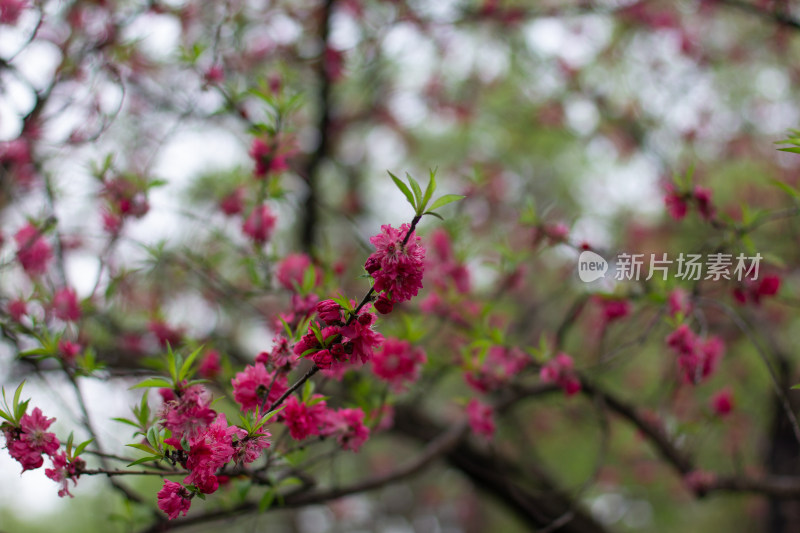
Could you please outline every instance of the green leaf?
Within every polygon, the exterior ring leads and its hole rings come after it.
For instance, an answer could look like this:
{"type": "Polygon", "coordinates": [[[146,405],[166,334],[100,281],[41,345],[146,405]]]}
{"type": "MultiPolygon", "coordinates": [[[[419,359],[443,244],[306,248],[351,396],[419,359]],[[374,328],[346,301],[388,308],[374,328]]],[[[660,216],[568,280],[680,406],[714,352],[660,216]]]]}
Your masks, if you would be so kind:
{"type": "Polygon", "coordinates": [[[138,429],[141,427],[141,426],[128,419],[123,418],[119,417],[116,417],[111,419],[112,420],[129,425],[138,429]]]}
{"type": "Polygon", "coordinates": [[[172,388],[174,383],[169,381],[165,378],[159,377],[153,377],[155,378],[150,378],[134,386],[130,387],[130,390],[141,388],[159,387],[160,388],[172,388]]]}
{"type": "Polygon", "coordinates": [[[430,206],[429,211],[432,211],[438,208],[453,202],[458,201],[466,197],[463,195],[451,194],[447,194],[439,198],[430,206]]]}
{"type": "Polygon", "coordinates": [[[437,213],[431,211],[427,211],[422,215],[428,215],[433,216],[441,220],[444,220],[444,217],[443,217],[437,213]]]}
{"type": "Polygon", "coordinates": [[[779,152],[780,151],[795,153],[800,153],[800,147],[791,147],[789,148],[778,148],[779,152]]]}
{"type": "Polygon", "coordinates": [[[259,419],[253,428],[253,432],[260,430],[260,428],[264,426],[268,421],[279,413],[286,407],[285,403],[274,410],[269,412],[259,419]]]}
{"type": "Polygon", "coordinates": [[[264,494],[259,502],[259,512],[264,512],[269,509],[274,501],[276,495],[276,491],[274,489],[270,489],[264,494]]]}
{"type": "Polygon", "coordinates": [[[800,199],[800,191],[781,181],[774,179],[770,182],[791,196],[796,199],[800,199]]]}
{"type": "Polygon", "coordinates": [[[132,462],[127,465],[129,467],[141,464],[146,462],[157,461],[161,460],[163,456],[157,455],[152,455],[137,460],[132,462]]]}
{"type": "Polygon", "coordinates": [[[13,406],[16,412],[17,405],[18,406],[22,391],[25,381],[22,381],[15,391],[15,393],[13,399],[13,406]]]}
{"type": "Polygon", "coordinates": [[[179,364],[177,360],[177,355],[173,352],[171,347],[169,343],[167,343],[167,367],[171,377],[176,386],[179,382],[178,375],[178,370],[179,364]]]}
{"type": "Polygon", "coordinates": [[[73,457],[76,457],[80,455],[90,443],[94,441],[94,439],[93,438],[83,442],[77,446],[73,455],[73,457]]]}
{"type": "Polygon", "coordinates": [[[27,409],[30,399],[29,399],[22,402],[16,406],[14,414],[16,422],[19,422],[22,416],[26,413],[27,409]]]}
{"type": "Polygon", "coordinates": [[[421,188],[419,184],[410,174],[406,173],[406,176],[410,184],[416,200],[416,210],[420,211],[422,207],[422,202],[423,194],[421,188]]]}
{"type": "Polygon", "coordinates": [[[52,356],[56,353],[51,349],[47,347],[40,347],[42,348],[37,348],[20,352],[18,355],[19,358],[32,357],[43,357],[52,356]]]}
{"type": "Polygon", "coordinates": [[[424,194],[422,204],[420,207],[420,211],[425,211],[430,200],[436,188],[436,180],[435,182],[436,169],[430,170],[430,178],[424,194]]]}
{"type": "Polygon", "coordinates": [[[397,187],[400,189],[416,212],[417,210],[417,206],[415,202],[414,197],[410,189],[398,178],[392,173],[387,171],[397,187]]]}
{"type": "Polygon", "coordinates": [[[800,389],[800,384],[795,384],[797,385],[792,386],[791,389],[800,389]]]}
{"type": "Polygon", "coordinates": [[[191,353],[183,363],[178,373],[178,378],[177,382],[179,383],[188,377],[191,371],[191,367],[194,362],[205,347],[201,346],[191,353]]]}
{"type": "Polygon", "coordinates": [[[148,442],[152,445],[153,449],[159,449],[159,444],[158,437],[155,426],[151,426],[148,430],[146,436],[148,442]]]}
{"type": "Polygon", "coordinates": [[[126,444],[127,447],[131,447],[136,449],[142,451],[152,454],[158,453],[157,452],[157,450],[146,444],[142,443],[134,443],[130,444],[126,444]]]}

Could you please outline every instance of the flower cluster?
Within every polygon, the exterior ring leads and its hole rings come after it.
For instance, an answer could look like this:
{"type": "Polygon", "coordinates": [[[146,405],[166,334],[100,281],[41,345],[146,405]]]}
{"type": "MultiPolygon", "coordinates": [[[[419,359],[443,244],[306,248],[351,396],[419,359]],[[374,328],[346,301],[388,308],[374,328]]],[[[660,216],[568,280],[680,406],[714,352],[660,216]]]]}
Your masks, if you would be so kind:
{"type": "Polygon", "coordinates": [[[188,510],[193,493],[210,494],[215,493],[220,484],[219,470],[231,461],[240,464],[248,464],[258,459],[266,448],[270,447],[270,433],[265,430],[251,434],[237,426],[229,425],[224,414],[218,414],[209,408],[210,393],[200,385],[193,385],[175,390],[161,389],[166,402],[161,411],[161,424],[172,432],[172,436],[164,439],[164,443],[174,448],[175,452],[167,452],[167,457],[178,462],[190,472],[182,482],[187,486],[167,481],[158,495],[158,505],[171,519],[188,510]]]}
{"type": "Polygon", "coordinates": [[[310,436],[318,435],[322,434],[326,425],[327,406],[325,401],[321,395],[313,395],[309,402],[301,402],[296,396],[290,396],[285,402],[285,409],[280,413],[289,430],[291,437],[297,440],[302,440],[310,436]]]}
{"type": "Polygon", "coordinates": [[[475,398],[472,398],[466,407],[469,425],[474,433],[487,438],[491,438],[494,434],[496,428],[494,420],[494,413],[491,407],[481,402],[475,398]]]}
{"type": "Polygon", "coordinates": [[[80,319],[82,312],[78,300],[76,292],[73,288],[69,287],[58,290],[54,295],[52,302],[52,309],[55,316],[61,320],[74,322],[80,319]]]}
{"type": "Polygon", "coordinates": [[[271,173],[279,173],[288,169],[285,154],[277,154],[277,145],[271,146],[268,142],[260,138],[256,138],[253,142],[249,153],[250,157],[254,160],[255,164],[254,174],[257,179],[263,179],[271,173]]]}
{"type": "Polygon", "coordinates": [[[55,418],[48,418],[43,415],[38,407],[33,409],[31,414],[25,414],[20,418],[18,428],[6,423],[2,427],[6,440],[6,445],[10,455],[22,465],[23,471],[36,469],[42,466],[44,454],[53,457],[58,452],[60,444],[54,433],[46,431],[55,420],[55,418]]]}
{"type": "Polygon", "coordinates": [[[258,409],[262,412],[280,397],[288,388],[286,373],[275,371],[268,371],[264,364],[257,363],[247,366],[232,379],[234,398],[245,411],[254,411],[258,409]]]}
{"type": "Polygon", "coordinates": [[[711,190],[696,185],[693,190],[687,192],[677,191],[673,184],[668,184],[666,188],[665,205],[670,216],[676,220],[682,220],[686,215],[690,204],[695,204],[699,214],[704,220],[711,220],[715,214],[715,210],[711,200],[711,190]]]}
{"type": "Polygon", "coordinates": [[[423,349],[412,347],[410,342],[389,338],[384,341],[380,349],[375,352],[371,362],[374,374],[379,378],[391,384],[392,388],[397,392],[403,391],[407,384],[415,382],[419,376],[420,369],[427,359],[423,349]]]}
{"type": "Polygon", "coordinates": [[[388,301],[394,303],[406,301],[417,295],[422,286],[425,252],[420,239],[411,228],[410,224],[403,224],[398,230],[390,225],[381,225],[381,233],[369,239],[377,250],[370,255],[365,264],[365,270],[375,279],[374,288],[377,293],[385,292],[388,301]]]}
{"type": "Polygon", "coordinates": [[[15,235],[14,238],[18,248],[17,253],[17,258],[27,274],[32,277],[36,277],[44,274],[53,256],[52,249],[43,237],[40,231],[34,225],[29,223],[18,231],[15,235]]]}
{"type": "Polygon", "coordinates": [[[307,334],[294,346],[294,354],[299,357],[310,357],[320,369],[341,368],[346,362],[365,363],[371,359],[374,351],[383,341],[383,336],[372,329],[376,319],[376,315],[363,309],[358,315],[354,315],[345,320],[344,311],[339,304],[331,300],[324,300],[317,305],[318,316],[326,326],[320,327],[318,322],[312,323],[307,334]]]}
{"type": "Polygon", "coordinates": [[[275,228],[276,220],[275,216],[267,205],[261,205],[253,208],[250,214],[245,220],[242,225],[242,232],[246,235],[257,245],[262,245],[270,239],[275,228]]]}
{"type": "MultiPolygon", "coordinates": [[[[11,457],[19,462],[22,466],[23,472],[40,468],[44,462],[44,455],[50,456],[52,467],[44,470],[47,477],[61,484],[58,494],[61,497],[68,496],[72,497],[67,483],[71,480],[75,486],[80,475],[85,469],[85,463],[80,457],[68,455],[60,451],[60,443],[55,434],[47,431],[56,418],[46,418],[38,407],[29,414],[24,412],[16,425],[8,421],[3,423],[0,427],[5,437],[7,449],[11,457]]],[[[68,444],[68,452],[71,445],[71,438],[68,444]]]]}
{"type": "Polygon", "coordinates": [[[59,497],[69,496],[74,497],[69,491],[68,483],[71,479],[73,486],[77,484],[77,480],[81,473],[85,467],[85,462],[79,457],[75,457],[70,460],[65,453],[62,452],[52,457],[53,468],[49,468],[45,470],[46,476],[55,482],[60,483],[61,487],[58,492],[59,497]]]}
{"type": "Polygon", "coordinates": [[[119,177],[113,179],[105,180],[102,195],[105,199],[105,205],[101,214],[103,221],[104,229],[109,233],[114,235],[119,233],[125,220],[129,218],[142,218],[148,213],[150,208],[145,189],[142,184],[132,179],[119,177]]]}
{"type": "Polygon", "coordinates": [[[184,517],[190,508],[193,494],[179,483],[167,480],[164,480],[164,487],[157,493],[158,503],[158,507],[167,514],[170,520],[175,518],[182,512],[184,517]]]}
{"type": "Polygon", "coordinates": [[[684,383],[696,384],[710,376],[715,370],[724,350],[724,344],[718,337],[700,338],[686,324],[682,324],[666,338],[667,345],[677,353],[679,369],[684,383]]]}
{"type": "Polygon", "coordinates": [[[574,371],[574,366],[573,359],[565,353],[561,352],[543,366],[540,371],[540,379],[545,383],[555,383],[562,388],[567,396],[571,396],[580,391],[581,387],[580,381],[574,371]]]}
{"type": "Polygon", "coordinates": [[[756,305],[760,304],[762,298],[775,296],[779,291],[781,284],[781,277],[774,275],[768,275],[757,281],[748,280],[741,286],[734,289],[733,292],[734,299],[740,304],[752,303],[756,305]]]}
{"type": "Polygon", "coordinates": [[[467,362],[468,371],[464,374],[464,378],[468,385],[478,392],[484,393],[498,389],[506,384],[530,362],[530,357],[517,347],[509,348],[501,346],[491,346],[482,359],[480,352],[474,353],[473,358],[467,362]]]}
{"type": "Polygon", "coordinates": [[[173,436],[179,440],[183,438],[191,438],[214,420],[217,412],[210,408],[211,398],[210,392],[201,385],[193,385],[188,387],[175,390],[169,389],[159,389],[164,401],[160,414],[162,426],[170,430],[173,436]]]}

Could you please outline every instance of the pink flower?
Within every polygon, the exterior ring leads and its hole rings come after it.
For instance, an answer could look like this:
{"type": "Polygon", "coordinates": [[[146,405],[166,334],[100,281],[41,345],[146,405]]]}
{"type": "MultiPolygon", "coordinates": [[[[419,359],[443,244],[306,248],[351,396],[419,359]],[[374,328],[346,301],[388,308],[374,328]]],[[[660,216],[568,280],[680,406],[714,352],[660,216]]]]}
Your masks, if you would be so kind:
{"type": "Polygon", "coordinates": [[[595,300],[601,305],[603,316],[605,323],[609,323],[619,319],[621,319],[629,315],[631,311],[631,306],[630,302],[624,299],[617,299],[601,298],[599,297],[595,300]]]}
{"type": "Polygon", "coordinates": [[[709,377],[715,371],[716,367],[724,352],[724,344],[717,336],[704,339],[697,337],[686,324],[682,324],[666,338],[667,345],[677,353],[680,372],[685,383],[695,384],[709,377]]]}
{"type": "Polygon", "coordinates": [[[345,351],[352,354],[351,360],[366,363],[372,356],[374,349],[378,347],[383,341],[383,336],[372,329],[376,318],[374,314],[362,311],[358,316],[347,325],[343,326],[341,330],[345,345],[345,351]]]}
{"type": "Polygon", "coordinates": [[[386,293],[381,293],[378,298],[374,303],[374,307],[378,313],[383,314],[388,314],[392,312],[394,303],[384,294],[386,293]]]}
{"type": "Polygon", "coordinates": [[[711,408],[716,415],[723,417],[728,415],[734,409],[734,400],[732,391],[726,387],[715,394],[711,399],[711,408]]]}
{"type": "Polygon", "coordinates": [[[103,227],[105,231],[112,235],[117,235],[121,231],[123,223],[123,218],[117,214],[107,209],[103,209],[101,212],[103,227]]]}
{"type": "Polygon", "coordinates": [[[269,366],[281,372],[288,372],[297,365],[298,359],[292,351],[287,338],[282,335],[278,335],[272,338],[273,346],[270,352],[261,352],[256,358],[256,363],[258,363],[269,366]]]}
{"type": "Polygon", "coordinates": [[[553,244],[557,243],[566,242],[569,235],[569,228],[566,224],[562,223],[558,223],[554,225],[547,225],[542,228],[544,233],[553,244]]]}
{"type": "Polygon", "coordinates": [[[305,274],[308,268],[311,267],[311,260],[308,255],[301,253],[287,255],[278,265],[276,276],[279,283],[285,288],[289,290],[295,290],[302,285],[305,274]]]}
{"type": "Polygon", "coordinates": [[[214,65],[208,68],[204,74],[204,79],[207,84],[215,85],[220,83],[224,81],[225,76],[224,71],[221,65],[214,65]]]}
{"type": "Polygon", "coordinates": [[[665,204],[668,212],[671,217],[676,220],[682,220],[686,215],[688,210],[688,206],[685,194],[677,192],[672,184],[667,184],[666,189],[665,204]]]}
{"type": "Polygon", "coordinates": [[[257,138],[253,141],[249,155],[254,159],[256,165],[254,173],[257,178],[264,178],[271,172],[278,173],[285,170],[289,167],[286,163],[285,155],[279,155],[277,152],[277,146],[270,146],[263,139],[257,138]]]}
{"type": "Polygon", "coordinates": [[[232,384],[234,392],[234,398],[242,407],[244,411],[260,409],[262,413],[288,389],[286,375],[268,371],[263,364],[256,364],[247,366],[232,379],[232,384]]]}
{"type": "Polygon", "coordinates": [[[372,360],[373,373],[381,379],[390,383],[395,391],[402,391],[408,383],[413,383],[418,379],[421,366],[426,362],[426,355],[420,348],[412,347],[409,342],[390,338],[385,340],[381,348],[374,353],[372,360]]]}
{"type": "Polygon", "coordinates": [[[329,368],[333,365],[340,365],[348,360],[350,357],[341,343],[342,336],[340,327],[336,326],[329,326],[321,329],[320,334],[324,343],[321,344],[310,326],[308,333],[301,338],[295,345],[293,349],[294,353],[297,357],[309,357],[314,361],[316,365],[323,369],[329,368]]]}
{"type": "Polygon", "coordinates": [[[174,348],[182,342],[183,338],[183,332],[180,328],[173,327],[161,320],[153,320],[148,323],[148,328],[156,337],[159,343],[162,347],[166,347],[168,345],[174,348]]]}
{"type": "Polygon", "coordinates": [[[389,225],[382,225],[380,234],[370,238],[370,242],[376,247],[376,251],[369,256],[365,265],[366,270],[375,279],[374,288],[376,292],[388,291],[393,302],[400,302],[408,300],[417,294],[422,285],[424,266],[425,250],[420,243],[421,239],[412,232],[405,245],[403,241],[411,228],[408,224],[403,224],[400,229],[396,229],[389,225]]]}
{"type": "Polygon", "coordinates": [[[325,300],[318,303],[316,308],[319,318],[329,325],[341,324],[342,320],[342,308],[339,304],[332,300],[325,300]]]}
{"type": "Polygon", "coordinates": [[[686,317],[691,310],[691,303],[689,294],[683,289],[678,288],[670,292],[668,299],[669,315],[674,317],[679,313],[686,317]]]}
{"type": "Polygon", "coordinates": [[[285,407],[281,413],[281,416],[288,428],[291,436],[297,440],[302,440],[313,435],[319,435],[321,429],[326,422],[326,418],[327,408],[326,403],[321,395],[313,395],[310,401],[307,403],[299,401],[296,396],[290,396],[285,402],[285,407]]]}
{"type": "Polygon", "coordinates": [[[781,284],[781,277],[774,275],[768,275],[763,278],[757,286],[756,293],[759,297],[766,296],[772,296],[776,295],[780,288],[781,284]]]}
{"type": "Polygon", "coordinates": [[[161,389],[165,402],[160,413],[162,420],[161,424],[172,432],[172,436],[178,439],[184,438],[192,438],[216,419],[216,412],[210,408],[211,398],[211,393],[201,385],[197,384],[178,391],[178,395],[171,389],[161,389]]]}
{"type": "Polygon", "coordinates": [[[4,433],[9,454],[22,465],[23,471],[39,468],[43,463],[42,454],[53,455],[57,453],[60,445],[58,440],[54,434],[46,431],[56,418],[45,418],[37,406],[30,415],[26,413],[21,417],[19,427],[5,428],[4,433]]]}
{"type": "Polygon", "coordinates": [[[563,352],[558,354],[541,368],[540,373],[540,379],[545,383],[555,383],[562,388],[567,396],[571,396],[580,391],[581,385],[579,380],[573,369],[574,365],[572,358],[563,352]]]}
{"type": "Polygon", "coordinates": [[[233,458],[235,451],[233,447],[232,436],[241,434],[242,429],[228,425],[224,414],[219,414],[215,422],[207,427],[195,437],[190,440],[190,448],[187,454],[186,466],[191,472],[183,481],[188,484],[192,482],[203,494],[211,494],[217,490],[219,483],[215,475],[218,470],[233,458]]]}
{"type": "Polygon", "coordinates": [[[25,414],[21,417],[20,422],[21,434],[19,439],[27,444],[30,449],[49,455],[55,454],[59,448],[59,441],[53,433],[44,431],[55,421],[55,418],[45,418],[38,407],[33,409],[31,415],[25,414]]]}
{"type": "Polygon", "coordinates": [[[364,412],[359,408],[349,408],[336,411],[327,411],[324,431],[324,435],[329,436],[335,436],[339,444],[345,450],[350,450],[357,452],[363,444],[369,437],[370,431],[364,424],[364,412]]]}
{"type": "Polygon", "coordinates": [[[775,296],[779,291],[781,284],[781,278],[776,275],[769,275],[764,277],[759,281],[749,280],[745,280],[744,285],[736,288],[733,291],[734,298],[741,304],[745,304],[749,302],[760,305],[762,297],[768,297],[775,296]]]}
{"type": "Polygon", "coordinates": [[[467,406],[467,413],[470,426],[475,434],[490,438],[492,437],[496,429],[493,410],[490,406],[484,404],[475,398],[472,398],[467,406]]]}
{"type": "Polygon", "coordinates": [[[268,431],[262,428],[260,434],[251,436],[243,435],[235,445],[235,450],[234,461],[238,464],[248,464],[253,462],[260,458],[264,450],[271,445],[269,438],[272,435],[268,431]]]}
{"type": "Polygon", "coordinates": [[[59,353],[66,363],[70,364],[73,363],[75,359],[81,350],[81,346],[78,344],[68,340],[60,340],[58,343],[58,349],[59,353]]]}
{"type": "Polygon", "coordinates": [[[11,318],[14,322],[20,323],[22,319],[27,313],[27,306],[25,301],[21,299],[14,299],[9,302],[7,308],[9,314],[11,318]]]}
{"type": "Polygon", "coordinates": [[[437,288],[445,291],[451,283],[459,293],[467,293],[470,289],[470,279],[469,272],[464,265],[458,262],[453,251],[449,234],[444,229],[438,228],[431,234],[431,244],[433,251],[433,257],[428,257],[426,261],[426,269],[431,272],[430,277],[437,288]]]}
{"type": "MultiPolygon", "coordinates": [[[[291,312],[287,314],[282,313],[278,316],[291,327],[296,327],[301,321],[310,316],[316,310],[316,306],[319,300],[315,294],[311,293],[303,296],[296,292],[291,295],[291,312]]],[[[281,320],[276,320],[273,327],[277,330],[282,330],[284,326],[281,320]]]]}
{"type": "Polygon", "coordinates": [[[198,368],[198,374],[202,377],[208,379],[212,379],[218,376],[223,371],[220,362],[220,354],[215,350],[209,350],[202,360],[198,368]]]}
{"type": "Polygon", "coordinates": [[[242,226],[243,232],[253,240],[257,244],[264,244],[271,238],[276,222],[276,218],[267,205],[261,205],[254,208],[242,226]]]}
{"type": "Polygon", "coordinates": [[[76,484],[81,472],[85,466],[85,462],[80,458],[76,457],[70,462],[65,453],[61,452],[52,457],[53,468],[49,468],[45,470],[46,476],[56,482],[62,484],[58,492],[59,497],[70,496],[72,499],[73,495],[69,492],[68,483],[72,479],[74,487],[76,484]]]}
{"type": "Polygon", "coordinates": [[[244,196],[245,190],[241,187],[237,187],[235,190],[226,196],[220,201],[219,206],[225,215],[232,216],[241,213],[244,208],[244,196]]]}
{"type": "Polygon", "coordinates": [[[29,223],[15,234],[14,239],[18,247],[17,258],[28,275],[33,277],[44,274],[52,257],[52,249],[42,236],[39,230],[33,225],[29,223]]]}
{"type": "Polygon", "coordinates": [[[483,393],[498,389],[507,383],[529,363],[530,359],[526,354],[517,348],[507,348],[500,346],[492,346],[486,354],[482,363],[480,362],[479,353],[475,353],[470,365],[472,369],[463,375],[467,384],[477,391],[483,393]]]}
{"type": "Polygon", "coordinates": [[[52,301],[52,309],[55,316],[62,320],[75,322],[79,320],[81,316],[81,310],[75,290],[70,287],[58,290],[55,294],[52,301]]]}
{"type": "Polygon", "coordinates": [[[175,518],[182,512],[184,517],[191,506],[191,493],[179,483],[167,480],[164,480],[163,488],[157,493],[158,501],[158,507],[167,514],[170,520],[175,518]]]}
{"type": "Polygon", "coordinates": [[[711,191],[706,188],[696,186],[693,193],[693,197],[697,205],[698,210],[701,217],[706,220],[714,218],[715,210],[711,202],[711,191]]]}
{"type": "Polygon", "coordinates": [[[23,10],[28,7],[28,0],[0,0],[0,24],[5,24],[12,25],[16,24],[23,10]]]}

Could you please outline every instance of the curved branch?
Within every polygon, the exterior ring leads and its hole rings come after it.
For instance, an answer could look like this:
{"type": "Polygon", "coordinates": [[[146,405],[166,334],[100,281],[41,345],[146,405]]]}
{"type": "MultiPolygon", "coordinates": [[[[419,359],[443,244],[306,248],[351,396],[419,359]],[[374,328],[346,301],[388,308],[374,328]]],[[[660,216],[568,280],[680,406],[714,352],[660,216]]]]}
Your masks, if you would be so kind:
{"type": "MultiPolygon", "coordinates": [[[[464,420],[455,424],[430,442],[418,456],[390,472],[365,479],[347,486],[304,492],[297,492],[287,495],[282,501],[268,510],[275,510],[300,507],[329,501],[350,495],[377,489],[417,474],[435,460],[453,449],[466,436],[468,425],[464,420]]],[[[254,512],[259,508],[255,502],[247,502],[234,508],[205,513],[166,523],[156,523],[142,533],[156,533],[186,527],[200,523],[206,524],[215,521],[254,512]]]]}

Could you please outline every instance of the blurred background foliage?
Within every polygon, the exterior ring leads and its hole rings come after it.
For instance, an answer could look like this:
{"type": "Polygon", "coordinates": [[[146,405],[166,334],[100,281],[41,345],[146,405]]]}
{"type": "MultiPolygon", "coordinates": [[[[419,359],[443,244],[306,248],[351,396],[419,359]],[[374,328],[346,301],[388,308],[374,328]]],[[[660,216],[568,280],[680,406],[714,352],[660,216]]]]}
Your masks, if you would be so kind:
{"type": "MultiPolygon", "coordinates": [[[[797,200],[772,181],[798,186],[798,155],[776,151],[774,143],[799,123],[800,8],[788,0],[413,1],[409,0],[32,1],[14,24],[2,25],[0,134],[4,140],[31,139],[38,182],[25,184],[6,151],[2,177],[3,233],[9,235],[28,217],[57,216],[67,277],[85,298],[97,282],[108,298],[88,300],[80,335],[97,350],[112,388],[92,390],[91,397],[120,396],[95,415],[122,416],[137,396],[123,393],[144,357],[160,351],[147,326],[160,320],[224,353],[222,383],[264,348],[289,297],[272,280],[275,261],[289,253],[306,251],[322,266],[324,285],[355,297],[365,291],[361,268],[379,224],[407,222],[412,214],[385,174],[425,176],[434,167],[442,191],[468,195],[441,223],[470,274],[473,290],[465,296],[450,291],[448,304],[471,318],[466,328],[434,313],[418,320],[414,305],[387,319],[382,332],[420,339],[430,359],[421,384],[405,400],[442,421],[457,416],[468,395],[460,371],[469,343],[484,338],[492,327],[502,330],[502,343],[531,350],[563,328],[561,347],[593,382],[661,420],[677,445],[710,471],[799,474],[773,464],[775,446],[786,441],[771,381],[758,349],[783,362],[781,380],[796,379],[798,222],[789,216],[748,228],[762,210],[793,209],[797,200]],[[631,302],[634,310],[626,319],[604,325],[600,306],[575,277],[575,259],[583,243],[602,253],[759,252],[766,258],[763,268],[784,280],[779,297],[758,307],[736,308],[747,328],[731,320],[732,283],[622,283],[601,289],[631,302]],[[681,285],[699,298],[694,323],[727,343],[723,366],[710,380],[697,387],[682,386],[664,339],[674,328],[662,311],[669,291],[681,285]],[[150,211],[111,240],[100,219],[110,177],[125,179],[148,203],[150,211]],[[219,202],[240,188],[245,212],[269,198],[278,216],[278,230],[269,248],[255,247],[241,235],[241,219],[222,214],[219,202]],[[664,211],[665,186],[692,176],[693,184],[711,189],[720,224],[712,224],[693,213],[677,222],[664,211]],[[253,180],[252,139],[272,141],[286,162],[277,179],[253,180]],[[724,385],[732,389],[737,404],[730,418],[713,417],[707,402],[724,385]],[[111,266],[98,272],[98,256],[111,266]],[[560,223],[567,238],[553,237],[560,223]]],[[[698,500],[638,432],[607,413],[592,395],[565,398],[556,392],[515,406],[500,414],[498,434],[487,448],[511,458],[521,471],[543,472],[610,531],[755,531],[772,515],[766,497],[716,494],[698,500]]],[[[332,504],[249,516],[224,523],[230,531],[527,531],[528,527],[450,464],[440,462],[412,480],[332,504]]],[[[18,465],[3,457],[0,531],[138,531],[150,515],[124,503],[97,480],[81,479],[75,499],[36,510],[40,491],[56,492],[46,479],[14,496],[18,465]]],[[[330,482],[380,468],[417,449],[416,442],[390,433],[376,435],[359,455],[342,456],[317,474],[330,482]]],[[[6,387],[35,372],[32,388],[58,404],[63,381],[17,357],[8,341],[1,351],[6,387]]],[[[358,375],[348,375],[338,392],[354,401],[375,399],[377,385],[358,375]]],[[[3,271],[3,300],[42,290],[29,287],[21,272],[3,271]]],[[[111,448],[129,438],[123,427],[102,426],[111,448]]],[[[148,479],[128,482],[144,494],[154,494],[159,483],[148,479]]],[[[237,499],[235,488],[208,505],[224,507],[237,499]]],[[[522,475],[517,481],[535,492],[548,490],[522,475]]],[[[431,220],[420,229],[427,240],[435,224],[431,220]]],[[[218,522],[186,530],[216,530],[218,522]]]]}

